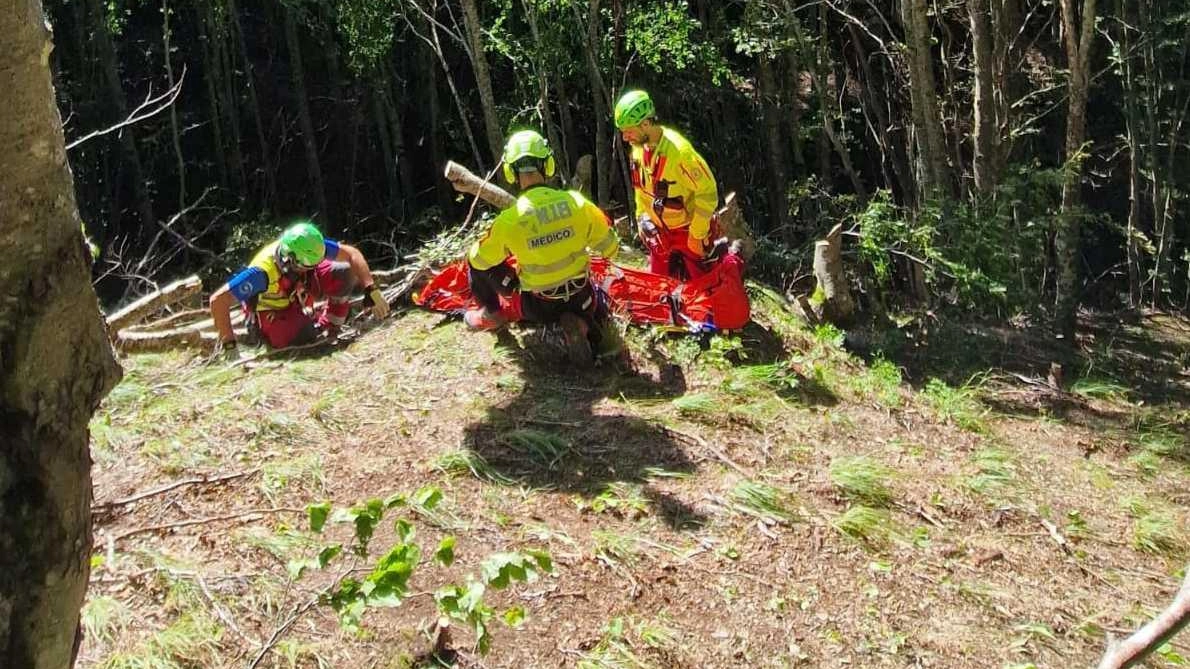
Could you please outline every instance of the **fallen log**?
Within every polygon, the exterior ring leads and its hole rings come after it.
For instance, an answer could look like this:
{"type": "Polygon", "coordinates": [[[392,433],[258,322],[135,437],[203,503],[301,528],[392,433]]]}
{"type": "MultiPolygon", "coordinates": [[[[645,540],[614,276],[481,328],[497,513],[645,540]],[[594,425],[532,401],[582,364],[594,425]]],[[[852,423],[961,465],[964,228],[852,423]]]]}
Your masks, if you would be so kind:
{"type": "Polygon", "coordinates": [[[826,321],[840,326],[850,323],[854,316],[855,304],[845,277],[842,259],[842,224],[837,224],[828,234],[826,238],[815,242],[814,269],[817,285],[813,295],[810,300],[815,316],[819,321],[826,321]]]}
{"type": "Polygon", "coordinates": [[[174,304],[199,293],[202,288],[201,280],[196,276],[189,276],[141,298],[110,315],[107,319],[107,325],[113,336],[121,330],[144,319],[164,307],[174,304]]]}
{"type": "MultiPolygon", "coordinates": [[[[181,348],[190,348],[206,352],[213,351],[219,338],[217,332],[212,328],[208,330],[195,330],[179,328],[171,330],[142,332],[128,329],[119,332],[114,342],[117,349],[123,353],[159,352],[181,348]]],[[[246,336],[247,332],[242,328],[235,328],[236,337],[246,336]]]]}
{"type": "Polygon", "coordinates": [[[476,175],[467,168],[452,161],[448,161],[443,174],[456,191],[475,195],[492,205],[500,209],[507,208],[515,202],[515,198],[502,188],[476,175]]]}

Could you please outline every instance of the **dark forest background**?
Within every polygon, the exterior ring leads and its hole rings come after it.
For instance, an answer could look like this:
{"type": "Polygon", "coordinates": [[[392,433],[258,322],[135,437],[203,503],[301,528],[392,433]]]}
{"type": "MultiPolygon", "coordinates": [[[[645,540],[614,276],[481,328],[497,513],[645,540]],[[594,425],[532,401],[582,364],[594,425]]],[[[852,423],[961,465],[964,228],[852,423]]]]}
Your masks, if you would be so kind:
{"type": "Polygon", "coordinates": [[[807,245],[837,222],[846,224],[851,275],[871,300],[886,304],[926,305],[1003,318],[1025,313],[1069,318],[1076,305],[1185,308],[1190,295],[1186,183],[1190,3],[1185,0],[825,0],[669,1],[577,0],[74,0],[46,2],[55,33],[54,71],[78,196],[89,233],[103,250],[94,272],[104,301],[113,302],[194,270],[219,280],[290,219],[311,216],[332,236],[359,242],[380,267],[465,216],[470,203],[452,192],[440,173],[448,158],[483,173],[494,168],[505,134],[519,127],[541,127],[556,149],[565,179],[584,153],[596,158],[592,196],[616,215],[630,215],[623,147],[611,123],[611,105],[627,87],[651,90],[663,120],[688,136],[712,165],[722,193],[739,192],[747,219],[763,239],[753,273],[786,290],[809,272],[807,245]]]}

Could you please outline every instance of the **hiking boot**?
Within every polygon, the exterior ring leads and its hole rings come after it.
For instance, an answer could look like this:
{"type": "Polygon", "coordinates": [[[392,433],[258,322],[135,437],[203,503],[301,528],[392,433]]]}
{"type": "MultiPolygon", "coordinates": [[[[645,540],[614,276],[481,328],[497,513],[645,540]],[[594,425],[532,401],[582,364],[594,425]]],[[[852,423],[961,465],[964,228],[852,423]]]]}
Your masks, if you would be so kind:
{"type": "Polygon", "coordinates": [[[467,310],[464,314],[464,320],[466,324],[470,329],[478,331],[494,331],[503,327],[508,321],[499,313],[490,313],[486,308],[474,308],[467,310]]]}
{"type": "Polygon", "coordinates": [[[565,339],[567,354],[571,363],[577,367],[586,368],[593,366],[595,358],[588,336],[589,327],[585,320],[571,313],[565,313],[560,317],[559,324],[565,339]]]}

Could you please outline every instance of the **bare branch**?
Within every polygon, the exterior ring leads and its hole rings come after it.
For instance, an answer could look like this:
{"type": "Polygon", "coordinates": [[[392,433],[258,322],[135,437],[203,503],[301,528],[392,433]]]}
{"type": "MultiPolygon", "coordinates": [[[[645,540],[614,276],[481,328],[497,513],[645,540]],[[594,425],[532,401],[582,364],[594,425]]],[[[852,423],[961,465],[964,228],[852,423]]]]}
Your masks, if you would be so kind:
{"type": "Polygon", "coordinates": [[[1190,622],[1190,569],[1187,569],[1187,575],[1172,604],[1146,625],[1122,641],[1114,642],[1109,639],[1108,648],[1097,669],[1123,669],[1134,666],[1174,636],[1190,622]]]}
{"type": "Polygon", "coordinates": [[[112,133],[152,117],[171,107],[180,94],[185,79],[186,71],[184,67],[176,83],[159,96],[153,98],[151,91],[146,95],[146,99],[137,107],[122,121],[105,129],[94,131],[80,138],[73,140],[65,146],[66,150],[72,149],[92,139],[112,133]]]}

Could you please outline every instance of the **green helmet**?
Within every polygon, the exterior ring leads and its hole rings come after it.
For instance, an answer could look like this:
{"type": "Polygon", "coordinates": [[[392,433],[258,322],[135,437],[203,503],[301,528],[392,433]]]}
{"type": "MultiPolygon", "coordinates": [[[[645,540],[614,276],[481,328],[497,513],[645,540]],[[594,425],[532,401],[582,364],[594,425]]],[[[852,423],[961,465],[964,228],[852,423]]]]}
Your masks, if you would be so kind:
{"type": "Polygon", "coordinates": [[[504,151],[503,159],[506,164],[511,166],[521,159],[528,157],[534,158],[544,161],[552,156],[552,152],[546,140],[537,132],[533,130],[520,130],[508,138],[504,151]]]}
{"type": "Polygon", "coordinates": [[[278,251],[279,255],[292,257],[298,264],[307,267],[312,267],[318,264],[325,256],[326,250],[324,237],[317,227],[308,221],[302,221],[292,225],[283,232],[279,240],[278,251]]]}
{"type": "Polygon", "coordinates": [[[640,90],[632,90],[622,95],[615,107],[614,114],[614,123],[619,130],[638,125],[644,120],[655,117],[655,107],[647,92],[640,90]]]}

